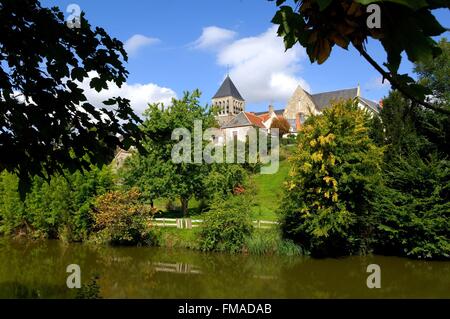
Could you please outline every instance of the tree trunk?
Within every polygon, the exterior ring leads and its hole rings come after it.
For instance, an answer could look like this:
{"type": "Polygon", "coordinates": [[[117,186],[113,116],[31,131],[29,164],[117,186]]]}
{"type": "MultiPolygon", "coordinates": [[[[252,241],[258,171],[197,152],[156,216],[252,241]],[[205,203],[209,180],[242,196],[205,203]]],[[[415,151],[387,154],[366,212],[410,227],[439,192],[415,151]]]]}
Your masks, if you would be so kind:
{"type": "Polygon", "coordinates": [[[183,212],[183,216],[186,217],[188,214],[188,204],[189,200],[186,198],[181,197],[180,199],[182,211],[183,212]]]}

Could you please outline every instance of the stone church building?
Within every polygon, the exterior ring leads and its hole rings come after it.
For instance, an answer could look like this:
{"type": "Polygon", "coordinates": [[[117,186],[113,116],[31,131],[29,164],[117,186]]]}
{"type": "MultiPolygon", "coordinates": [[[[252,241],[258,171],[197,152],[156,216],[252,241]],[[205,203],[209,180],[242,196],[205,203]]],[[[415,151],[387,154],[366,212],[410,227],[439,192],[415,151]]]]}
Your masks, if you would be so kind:
{"type": "Polygon", "coordinates": [[[362,97],[360,93],[360,87],[339,90],[315,94],[311,94],[305,90],[300,86],[297,87],[284,109],[276,110],[270,105],[267,112],[247,112],[245,109],[246,105],[245,100],[239,92],[229,76],[227,76],[217,92],[212,99],[212,105],[219,109],[217,119],[222,132],[222,136],[217,137],[217,142],[223,144],[226,139],[235,138],[245,142],[248,130],[252,127],[262,129],[269,132],[273,119],[279,117],[285,118],[290,123],[290,133],[295,134],[307,118],[311,115],[316,115],[320,113],[334,102],[351,99],[356,100],[360,108],[365,109],[374,114],[380,113],[380,104],[362,97]]]}

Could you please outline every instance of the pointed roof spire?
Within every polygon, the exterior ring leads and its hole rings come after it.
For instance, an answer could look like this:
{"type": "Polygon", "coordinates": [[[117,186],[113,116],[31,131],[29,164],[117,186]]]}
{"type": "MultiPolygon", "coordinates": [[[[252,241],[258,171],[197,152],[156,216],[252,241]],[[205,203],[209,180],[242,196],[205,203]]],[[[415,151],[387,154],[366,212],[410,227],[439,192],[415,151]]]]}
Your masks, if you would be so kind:
{"type": "Polygon", "coordinates": [[[244,101],[244,100],[229,76],[228,74],[227,76],[217,92],[214,96],[213,98],[218,98],[231,96],[239,100],[244,101]]]}

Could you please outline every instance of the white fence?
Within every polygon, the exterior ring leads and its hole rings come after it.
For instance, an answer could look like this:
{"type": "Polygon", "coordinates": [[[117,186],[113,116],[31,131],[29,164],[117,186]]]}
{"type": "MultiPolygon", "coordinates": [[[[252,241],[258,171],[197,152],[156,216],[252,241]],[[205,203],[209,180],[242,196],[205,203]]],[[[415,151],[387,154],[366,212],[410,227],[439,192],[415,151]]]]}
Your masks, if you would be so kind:
{"type": "MultiPolygon", "coordinates": [[[[189,229],[199,227],[203,220],[198,219],[182,218],[155,218],[151,221],[153,226],[162,227],[175,227],[181,229],[189,229]]],[[[271,228],[278,224],[278,222],[272,221],[258,220],[254,220],[253,225],[257,228],[266,229],[271,228]]]]}

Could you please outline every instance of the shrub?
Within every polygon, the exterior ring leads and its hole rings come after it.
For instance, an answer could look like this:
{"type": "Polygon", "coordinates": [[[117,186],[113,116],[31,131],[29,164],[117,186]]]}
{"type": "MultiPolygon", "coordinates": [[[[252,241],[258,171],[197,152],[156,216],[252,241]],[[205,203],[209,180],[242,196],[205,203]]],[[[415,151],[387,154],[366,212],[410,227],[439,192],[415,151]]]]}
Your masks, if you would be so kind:
{"type": "Polygon", "coordinates": [[[285,145],[283,146],[290,145],[294,145],[296,143],[297,139],[296,135],[292,134],[289,134],[289,135],[281,139],[281,145],[285,145]]]}
{"type": "Polygon", "coordinates": [[[245,238],[251,235],[253,230],[252,221],[249,214],[250,210],[248,201],[244,195],[232,196],[225,200],[216,200],[212,205],[210,211],[205,214],[200,234],[200,246],[202,250],[209,251],[213,250],[218,251],[226,251],[234,253],[241,251],[245,242],[245,238]]]}
{"type": "Polygon", "coordinates": [[[73,173],[65,172],[65,176],[57,174],[50,177],[49,182],[38,176],[33,178],[31,189],[26,198],[25,204],[26,218],[30,223],[34,230],[34,236],[39,236],[49,238],[59,238],[70,242],[75,241],[81,241],[87,238],[92,228],[93,221],[91,214],[91,206],[95,197],[104,193],[113,186],[113,179],[112,174],[109,168],[106,166],[101,169],[93,167],[88,171],[77,171],[73,173]]]}
{"type": "Polygon", "coordinates": [[[24,205],[20,198],[18,190],[18,177],[10,173],[3,171],[0,175],[0,234],[4,234],[8,235],[13,233],[26,224],[24,205]]]}
{"type": "MultiPolygon", "coordinates": [[[[373,127],[373,134],[386,149],[383,168],[384,185],[376,197],[374,211],[378,220],[375,252],[381,254],[391,254],[423,259],[450,259],[450,154],[448,145],[450,140],[450,117],[414,106],[397,91],[391,91],[388,97],[383,100],[383,107],[380,114],[382,120],[373,127]]],[[[432,62],[432,67],[423,65],[418,68],[430,74],[421,80],[436,82],[435,90],[433,94],[433,103],[444,103],[439,107],[449,106],[447,83],[435,81],[445,74],[442,70],[443,63],[432,62]]]]}
{"type": "Polygon", "coordinates": [[[302,250],[300,246],[296,245],[293,241],[289,240],[283,239],[278,229],[274,229],[266,230],[261,229],[256,231],[250,236],[246,238],[245,245],[246,250],[251,254],[258,255],[274,255],[293,256],[297,256],[302,255],[302,250]]]}
{"type": "Polygon", "coordinates": [[[450,259],[450,162],[446,160],[439,160],[435,155],[428,159],[423,159],[419,156],[410,155],[409,157],[399,157],[386,168],[386,185],[378,195],[376,200],[375,210],[380,223],[377,229],[377,252],[399,255],[423,259],[450,259]]]}
{"type": "Polygon", "coordinates": [[[67,181],[63,176],[55,175],[47,182],[42,178],[37,176],[33,179],[31,191],[26,198],[26,208],[28,216],[35,231],[34,235],[54,239],[58,239],[59,230],[69,218],[71,210],[73,212],[72,199],[72,195],[70,187],[67,181]]]}
{"type": "Polygon", "coordinates": [[[205,178],[203,182],[204,184],[204,197],[211,200],[217,197],[223,199],[224,199],[233,194],[240,194],[245,192],[248,176],[247,172],[240,164],[215,164],[209,173],[205,178]]]}
{"type": "Polygon", "coordinates": [[[87,284],[83,284],[81,288],[77,290],[76,294],[75,299],[102,299],[100,292],[100,287],[98,283],[100,277],[96,275],[91,278],[91,280],[87,284]]]}
{"type": "Polygon", "coordinates": [[[374,222],[370,203],[381,180],[381,166],[383,149],[376,146],[369,137],[367,125],[370,119],[367,113],[357,108],[352,101],[337,104],[325,110],[322,116],[311,116],[299,132],[297,149],[294,155],[290,158],[291,170],[286,186],[285,195],[280,210],[283,234],[285,238],[294,240],[314,255],[320,256],[353,254],[367,251],[372,238],[371,234],[374,222]]]}
{"type": "Polygon", "coordinates": [[[98,197],[95,202],[94,213],[94,229],[97,233],[95,237],[99,241],[115,245],[120,244],[125,245],[148,244],[152,244],[155,240],[154,236],[149,227],[149,223],[154,214],[154,210],[149,205],[143,204],[140,200],[140,192],[135,188],[125,192],[121,191],[112,191],[98,197]]]}

